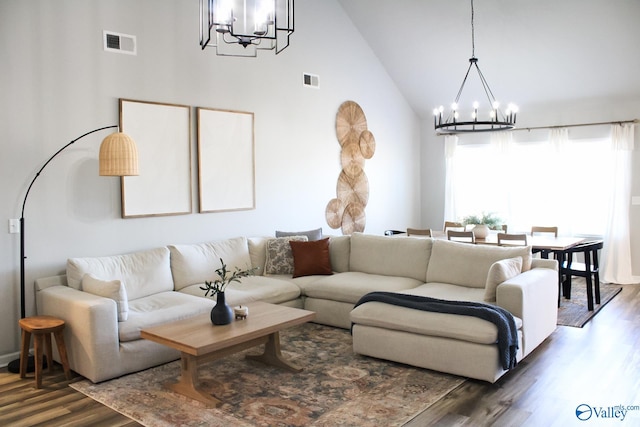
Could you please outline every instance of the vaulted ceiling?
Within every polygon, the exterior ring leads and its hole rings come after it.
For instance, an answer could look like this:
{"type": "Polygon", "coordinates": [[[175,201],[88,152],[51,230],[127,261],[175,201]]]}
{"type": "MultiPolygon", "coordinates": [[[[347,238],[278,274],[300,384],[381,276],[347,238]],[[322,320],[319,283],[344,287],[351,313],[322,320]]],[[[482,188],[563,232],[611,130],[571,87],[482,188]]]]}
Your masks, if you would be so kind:
{"type": "MultiPolygon", "coordinates": [[[[497,99],[504,103],[515,101],[523,112],[530,108],[542,108],[556,104],[640,99],[640,0],[475,0],[475,55],[479,60],[478,64],[497,99]]],[[[339,0],[344,9],[416,112],[423,118],[430,118],[434,107],[441,105],[447,107],[455,98],[469,63],[472,51],[471,32],[471,0],[339,0]]],[[[460,101],[470,104],[476,99],[463,99],[467,96],[476,98],[474,83],[470,82],[469,94],[464,93],[460,101]]]]}

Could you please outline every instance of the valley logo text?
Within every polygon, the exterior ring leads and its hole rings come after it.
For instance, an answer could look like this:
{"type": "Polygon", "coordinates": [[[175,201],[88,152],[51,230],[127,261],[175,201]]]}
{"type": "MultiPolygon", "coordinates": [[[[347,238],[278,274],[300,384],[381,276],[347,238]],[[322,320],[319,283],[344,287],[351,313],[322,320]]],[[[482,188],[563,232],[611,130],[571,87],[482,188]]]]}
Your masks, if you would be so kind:
{"type": "Polygon", "coordinates": [[[622,421],[624,421],[629,411],[640,411],[640,405],[620,405],[604,407],[584,404],[581,404],[576,407],[575,413],[577,418],[582,421],[586,421],[592,419],[616,419],[622,421]]]}

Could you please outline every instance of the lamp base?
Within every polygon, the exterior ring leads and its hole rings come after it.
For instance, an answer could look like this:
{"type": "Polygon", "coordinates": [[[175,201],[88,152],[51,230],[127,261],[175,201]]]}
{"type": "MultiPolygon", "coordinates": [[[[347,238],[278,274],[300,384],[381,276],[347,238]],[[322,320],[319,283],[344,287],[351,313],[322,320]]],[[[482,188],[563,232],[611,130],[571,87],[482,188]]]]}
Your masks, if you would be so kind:
{"type": "MultiPolygon", "coordinates": [[[[9,372],[19,374],[20,372],[20,359],[16,359],[8,363],[7,368],[9,372]]],[[[29,355],[27,359],[27,367],[26,372],[31,373],[35,371],[35,359],[33,355],[29,355]]],[[[43,369],[47,369],[47,360],[46,356],[43,356],[43,369]]]]}

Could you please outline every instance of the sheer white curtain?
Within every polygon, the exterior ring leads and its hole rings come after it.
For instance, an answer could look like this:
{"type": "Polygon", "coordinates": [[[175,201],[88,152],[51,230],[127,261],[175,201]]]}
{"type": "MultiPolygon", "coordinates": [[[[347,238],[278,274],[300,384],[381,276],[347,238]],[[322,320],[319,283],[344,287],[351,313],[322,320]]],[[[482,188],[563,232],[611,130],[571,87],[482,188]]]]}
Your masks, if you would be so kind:
{"type": "Polygon", "coordinates": [[[549,141],[554,148],[556,153],[562,153],[566,147],[568,143],[569,138],[568,137],[568,128],[551,128],[549,135],[549,141]]]}
{"type": "Polygon", "coordinates": [[[567,128],[555,128],[539,139],[522,142],[514,141],[512,132],[501,132],[470,137],[462,136],[457,146],[454,139],[447,140],[446,161],[447,167],[445,213],[448,220],[459,219],[463,216],[491,212],[504,219],[512,232],[528,232],[533,225],[558,226],[561,235],[603,236],[605,231],[607,202],[606,197],[611,191],[611,185],[602,178],[610,176],[610,138],[570,139],[567,128]],[[589,179],[594,170],[600,176],[589,179]]]}
{"type": "Polygon", "coordinates": [[[455,175],[456,177],[455,158],[456,148],[458,143],[458,139],[457,135],[445,135],[445,192],[444,215],[444,220],[454,220],[459,217],[456,210],[455,195],[455,175]]]}
{"type": "Polygon", "coordinates": [[[551,128],[549,134],[549,143],[551,147],[551,152],[545,160],[544,167],[553,172],[550,180],[546,182],[550,189],[546,196],[547,209],[542,211],[541,217],[533,219],[532,225],[543,226],[557,226],[560,234],[570,235],[574,234],[573,226],[574,220],[574,215],[566,215],[558,214],[557,210],[568,205],[575,206],[580,205],[584,206],[584,201],[575,205],[571,204],[567,199],[580,187],[584,178],[577,171],[586,168],[577,162],[573,164],[570,163],[576,150],[572,150],[572,145],[569,140],[569,133],[567,128],[551,128]]]}
{"type": "Polygon", "coordinates": [[[631,192],[632,164],[632,153],[634,149],[634,125],[630,124],[612,125],[611,147],[613,154],[613,167],[609,187],[611,191],[607,224],[604,238],[603,257],[601,267],[603,271],[601,278],[606,283],[616,283],[621,284],[640,283],[640,276],[632,276],[629,215],[631,192]]]}
{"type": "Polygon", "coordinates": [[[519,190],[517,180],[503,178],[516,175],[520,166],[518,161],[513,161],[513,139],[512,132],[492,132],[490,135],[490,143],[493,160],[495,165],[494,169],[497,174],[493,179],[494,185],[491,192],[501,196],[493,199],[490,211],[495,213],[504,220],[513,217],[513,204],[514,196],[519,190]]]}

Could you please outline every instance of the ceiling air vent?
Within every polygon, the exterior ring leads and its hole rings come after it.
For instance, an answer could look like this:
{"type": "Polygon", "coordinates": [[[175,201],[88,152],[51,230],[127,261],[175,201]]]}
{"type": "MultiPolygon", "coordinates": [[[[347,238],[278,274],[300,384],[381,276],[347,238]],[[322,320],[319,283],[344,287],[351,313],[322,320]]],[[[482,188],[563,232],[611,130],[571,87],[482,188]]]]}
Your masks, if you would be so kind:
{"type": "Polygon", "coordinates": [[[319,76],[317,75],[307,73],[303,73],[303,86],[319,89],[319,76]]]}
{"type": "Polygon", "coordinates": [[[136,41],[136,36],[118,33],[110,31],[103,31],[103,36],[104,50],[107,51],[135,55],[137,54],[136,41]]]}

